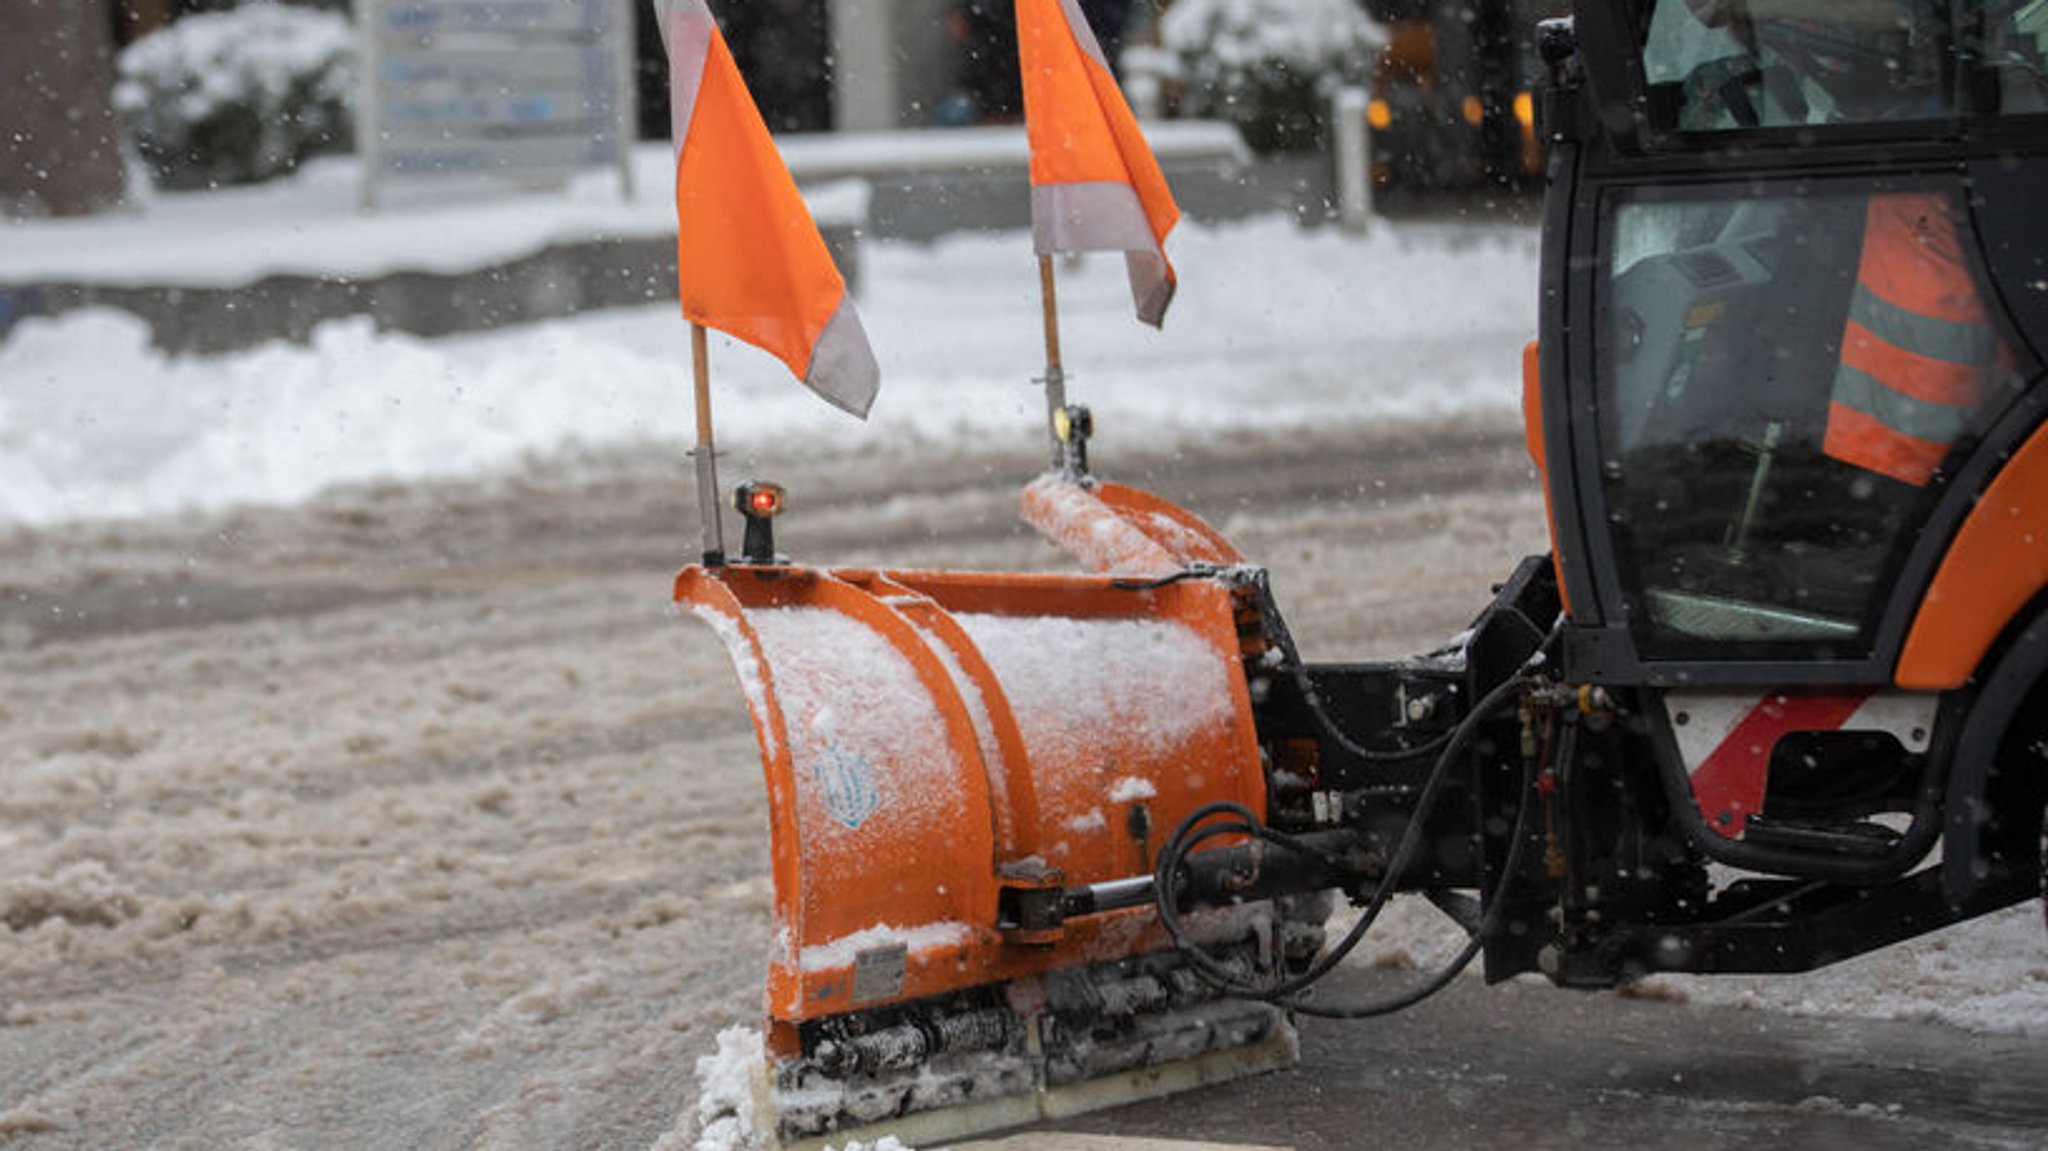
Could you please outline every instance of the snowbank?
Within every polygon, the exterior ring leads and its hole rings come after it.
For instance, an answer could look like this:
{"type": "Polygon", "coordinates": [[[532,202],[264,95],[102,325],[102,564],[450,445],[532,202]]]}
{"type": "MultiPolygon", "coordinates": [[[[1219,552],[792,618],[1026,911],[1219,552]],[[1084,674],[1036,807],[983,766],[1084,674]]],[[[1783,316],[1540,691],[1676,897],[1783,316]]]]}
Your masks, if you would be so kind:
{"type": "MultiPolygon", "coordinates": [[[[680,441],[691,432],[687,329],[669,305],[434,341],[376,332],[363,320],[330,323],[306,347],[280,343],[217,358],[172,358],[152,349],[142,324],[115,312],[88,312],[23,323],[0,348],[0,523],[141,516],[302,501],[335,484],[471,475],[512,468],[530,457],[620,441],[680,441]]],[[[1202,437],[1476,414],[1511,417],[1518,399],[1519,349],[1534,329],[1536,242],[1528,229],[1425,224],[1383,227],[1362,239],[1270,219],[1213,229],[1184,224],[1171,245],[1183,286],[1162,333],[1131,320],[1121,260],[1103,258],[1062,264],[1060,295],[1070,399],[1093,405],[1104,445],[1170,447],[1202,437]]],[[[721,338],[713,341],[714,403],[722,449],[734,453],[793,440],[845,456],[991,443],[1024,447],[1041,435],[1043,354],[1033,254],[1021,233],[959,238],[931,246],[872,244],[865,257],[863,312],[884,372],[881,396],[865,427],[814,399],[763,353],[721,338]]]]}

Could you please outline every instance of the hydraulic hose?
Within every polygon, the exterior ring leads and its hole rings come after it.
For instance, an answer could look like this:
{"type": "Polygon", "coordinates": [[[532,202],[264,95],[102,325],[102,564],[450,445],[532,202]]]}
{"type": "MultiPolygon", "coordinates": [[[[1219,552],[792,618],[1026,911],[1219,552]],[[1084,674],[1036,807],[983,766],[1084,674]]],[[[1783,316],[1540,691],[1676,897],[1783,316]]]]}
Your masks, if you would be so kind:
{"type": "Polygon", "coordinates": [[[1307,671],[1307,667],[1277,605],[1266,570],[1257,567],[1225,568],[1199,563],[1151,580],[1118,580],[1113,585],[1124,590],[1151,590],[1191,579],[1212,578],[1227,574],[1236,582],[1249,588],[1257,601],[1259,619],[1282,656],[1281,667],[1295,684],[1305,706],[1323,733],[1344,752],[1359,759],[1376,762],[1399,762],[1421,758],[1443,747],[1452,736],[1447,733],[1410,747],[1391,750],[1370,749],[1352,738],[1330,717],[1307,671]]]}
{"type": "Polygon", "coordinates": [[[1520,867],[1529,836],[1528,821],[1536,775],[1537,760],[1525,761],[1519,804],[1508,851],[1493,889],[1484,900],[1485,912],[1478,926],[1473,928],[1465,946],[1431,978],[1384,999],[1358,1004],[1320,1005],[1298,998],[1288,1000],[1284,1005],[1301,1014],[1321,1018],[1355,1020],[1386,1015],[1414,1006],[1446,988],[1482,950],[1485,940],[1496,931],[1505,906],[1503,896],[1520,867]]]}
{"type": "MultiPolygon", "coordinates": [[[[1507,679],[1486,694],[1444,741],[1395,852],[1362,915],[1338,945],[1318,958],[1305,972],[1270,986],[1249,985],[1190,942],[1175,904],[1175,878],[1191,849],[1202,841],[1223,835],[1241,834],[1312,855],[1316,852],[1292,837],[1265,826],[1255,813],[1236,803],[1211,803],[1187,815],[1161,849],[1155,876],[1155,901],[1163,925],[1197,974],[1226,994],[1278,1002],[1312,1015],[1327,1015],[1336,1010],[1299,1002],[1296,997],[1323,978],[1352,952],[1378,917],[1422,845],[1425,826],[1451,774],[1451,768],[1483,724],[1524,689],[1540,681],[1525,672],[1507,679]],[[1225,822],[1210,822],[1222,816],[1234,817],[1225,822]]],[[[1516,846],[1523,831],[1519,815],[1516,846]]],[[[1440,988],[1457,972],[1441,977],[1440,988]]],[[[1525,779],[1523,814],[1527,808],[1525,779]]],[[[1470,961],[1468,953],[1457,966],[1470,961]]],[[[1475,932],[1475,944],[1484,934],[1475,932]]]]}
{"type": "Polygon", "coordinates": [[[1362,760],[1378,762],[1396,762],[1420,758],[1446,746],[1454,733],[1441,735],[1412,747],[1395,750],[1381,750],[1369,748],[1351,738],[1326,711],[1273,595],[1267,573],[1262,569],[1253,569],[1248,581],[1258,601],[1259,615],[1282,654],[1282,667],[1294,681],[1304,704],[1323,732],[1344,752],[1362,760]]]}

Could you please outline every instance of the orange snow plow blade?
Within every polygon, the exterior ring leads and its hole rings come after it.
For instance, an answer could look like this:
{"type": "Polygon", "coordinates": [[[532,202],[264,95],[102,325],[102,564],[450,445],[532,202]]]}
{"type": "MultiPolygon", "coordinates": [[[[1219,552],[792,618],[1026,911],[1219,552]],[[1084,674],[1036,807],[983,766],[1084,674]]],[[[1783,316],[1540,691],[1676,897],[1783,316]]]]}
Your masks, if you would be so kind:
{"type": "Polygon", "coordinates": [[[1194,514],[1144,490],[1108,482],[1078,483],[1050,473],[1026,485],[1020,497],[1020,516],[1054,544],[1090,569],[1103,572],[1163,574],[1196,564],[1235,565],[1246,561],[1233,545],[1194,514]]]}
{"type": "MultiPolygon", "coordinates": [[[[734,660],[762,751],[770,811],[776,923],[767,979],[769,1112],[780,1147],[890,1134],[926,1142],[1114,1104],[1292,1063],[1293,1029],[1271,1005],[1217,1000],[1176,958],[1149,901],[1069,915],[1059,901],[1074,888],[1150,881],[1156,846],[1197,806],[1223,800],[1264,812],[1264,784],[1243,661],[1262,642],[1244,620],[1240,589],[1225,570],[1198,569],[1169,580],[1125,575],[1035,575],[734,565],[684,570],[675,595],[715,628],[734,660]]],[[[1199,935],[1250,964],[1271,964],[1276,912],[1261,903],[1192,914],[1199,935]]],[[[1154,515],[1083,504],[1064,513],[1070,519],[1154,515]]],[[[1150,559],[1180,565],[1166,548],[1150,559]]]]}

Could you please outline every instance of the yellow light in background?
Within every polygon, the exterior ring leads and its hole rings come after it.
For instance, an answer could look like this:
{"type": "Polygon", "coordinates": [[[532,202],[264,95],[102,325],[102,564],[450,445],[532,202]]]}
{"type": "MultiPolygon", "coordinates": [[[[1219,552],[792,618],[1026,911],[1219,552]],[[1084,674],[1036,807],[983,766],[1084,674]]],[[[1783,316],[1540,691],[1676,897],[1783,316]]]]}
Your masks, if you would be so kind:
{"type": "Polygon", "coordinates": [[[1375,98],[1369,102],[1367,110],[1367,122],[1372,129],[1377,131],[1384,130],[1391,124],[1393,118],[1390,106],[1384,99],[1375,98]]]}
{"type": "Polygon", "coordinates": [[[1484,109],[1482,103],[1476,95],[1467,95],[1462,102],[1462,109],[1463,117],[1468,124],[1476,127],[1481,124],[1484,117],[1484,109]]]}
{"type": "Polygon", "coordinates": [[[1534,125],[1534,107],[1531,93],[1524,91],[1516,94],[1513,101],[1513,110],[1515,118],[1524,128],[1533,129],[1534,125]]]}

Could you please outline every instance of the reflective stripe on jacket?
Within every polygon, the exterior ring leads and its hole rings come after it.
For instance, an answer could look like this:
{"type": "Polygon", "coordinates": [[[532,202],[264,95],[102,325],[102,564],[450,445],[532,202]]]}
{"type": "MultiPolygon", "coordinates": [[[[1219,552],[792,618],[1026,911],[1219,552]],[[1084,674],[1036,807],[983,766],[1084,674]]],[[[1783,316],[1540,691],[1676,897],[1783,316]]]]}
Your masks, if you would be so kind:
{"type": "Polygon", "coordinates": [[[1965,261],[1948,194],[1932,192],[1877,194],[1869,202],[1855,292],[1843,334],[1841,360],[1833,385],[1824,452],[1837,460],[1923,487],[1968,426],[1985,393],[1987,376],[1999,350],[1999,340],[1965,261]]]}

